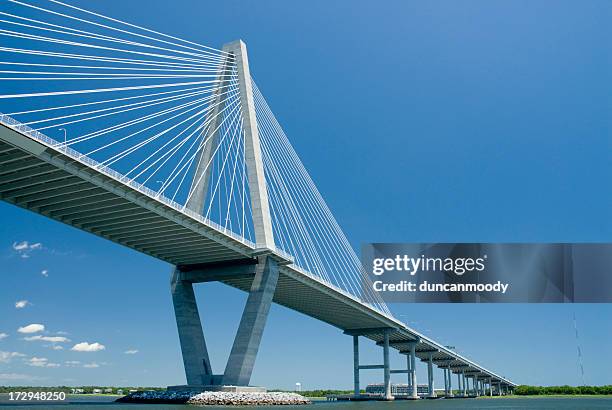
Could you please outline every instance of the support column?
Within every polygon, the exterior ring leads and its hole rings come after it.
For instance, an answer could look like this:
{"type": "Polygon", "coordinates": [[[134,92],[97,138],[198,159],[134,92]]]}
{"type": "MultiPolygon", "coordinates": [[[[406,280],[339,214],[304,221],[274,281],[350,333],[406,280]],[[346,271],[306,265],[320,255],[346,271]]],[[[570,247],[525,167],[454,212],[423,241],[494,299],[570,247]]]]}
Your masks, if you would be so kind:
{"type": "Polygon", "coordinates": [[[444,389],[445,397],[448,397],[448,378],[447,369],[444,367],[442,367],[444,376],[444,389]]]}
{"type": "Polygon", "coordinates": [[[453,391],[452,388],[452,372],[451,367],[452,366],[448,365],[448,391],[449,389],[448,397],[454,397],[453,391]]]}
{"type": "Polygon", "coordinates": [[[384,399],[388,400],[394,399],[391,393],[390,374],[389,351],[389,336],[390,330],[385,328],[384,333],[383,355],[384,371],[384,386],[385,392],[384,399]]]}
{"type": "Polygon", "coordinates": [[[407,381],[408,391],[408,395],[410,395],[412,383],[411,368],[411,364],[410,355],[408,354],[406,355],[407,363],[407,381]]]}
{"type": "Polygon", "coordinates": [[[187,382],[188,385],[202,385],[209,384],[212,374],[210,362],[204,337],[192,283],[181,280],[181,272],[175,268],[171,278],[171,291],[177,326],[187,382]]]}
{"type": "Polygon", "coordinates": [[[461,396],[462,396],[462,390],[461,377],[461,373],[457,373],[457,377],[458,381],[457,380],[458,386],[458,395],[461,396]]]}
{"type": "Polygon", "coordinates": [[[240,386],[248,386],[253,368],[276,287],[279,274],[278,265],[275,260],[267,256],[260,256],[251,288],[228,361],[224,373],[223,383],[240,386]]]}
{"type": "Polygon", "coordinates": [[[429,352],[428,369],[428,397],[432,398],[436,397],[434,389],[433,368],[433,354],[429,352]]]}
{"type": "Polygon", "coordinates": [[[502,395],[501,388],[501,382],[498,382],[498,396],[501,396],[502,395]]]}
{"type": "Polygon", "coordinates": [[[489,384],[488,382],[489,390],[489,396],[492,397],[493,395],[493,391],[492,378],[489,378],[489,384]]]}
{"type": "Polygon", "coordinates": [[[466,379],[465,372],[466,371],[462,370],[462,394],[464,397],[467,396],[467,392],[466,379]]]}
{"type": "Polygon", "coordinates": [[[410,343],[410,375],[412,388],[411,393],[411,397],[414,399],[418,399],[418,389],[416,373],[415,364],[416,366],[416,347],[417,341],[410,343]]]}
{"type": "Polygon", "coordinates": [[[477,376],[474,376],[473,379],[473,386],[474,394],[477,398],[480,394],[479,389],[479,382],[477,376]]]}
{"type": "Polygon", "coordinates": [[[353,335],[353,339],[354,361],[354,394],[356,397],[360,395],[360,386],[359,353],[359,335],[353,335]]]}

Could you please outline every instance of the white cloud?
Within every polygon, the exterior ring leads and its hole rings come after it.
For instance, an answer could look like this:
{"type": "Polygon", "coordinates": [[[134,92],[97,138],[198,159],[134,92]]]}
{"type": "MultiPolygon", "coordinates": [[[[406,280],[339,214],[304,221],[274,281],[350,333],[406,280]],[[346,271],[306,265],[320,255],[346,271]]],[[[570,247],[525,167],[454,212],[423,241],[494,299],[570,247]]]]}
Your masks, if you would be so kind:
{"type": "Polygon", "coordinates": [[[29,325],[22,327],[18,328],[18,332],[23,333],[29,334],[30,333],[35,333],[39,332],[44,331],[45,327],[44,325],[40,324],[29,324],[29,325]]]}
{"type": "Polygon", "coordinates": [[[65,361],[65,365],[69,367],[74,367],[80,365],[81,363],[80,361],[76,361],[72,360],[74,361],[65,361]]]}
{"type": "Polygon", "coordinates": [[[26,363],[30,366],[35,367],[50,367],[52,368],[59,367],[61,366],[57,363],[53,363],[49,362],[47,358],[43,358],[33,357],[26,363]]]}
{"type": "Polygon", "coordinates": [[[17,251],[20,251],[25,250],[29,248],[29,244],[27,241],[23,241],[23,242],[16,243],[18,242],[13,243],[13,249],[17,251]]]}
{"type": "Polygon", "coordinates": [[[63,343],[70,342],[70,339],[67,338],[63,336],[47,336],[35,335],[37,336],[33,336],[25,337],[24,340],[29,341],[45,341],[53,343],[63,343]]]}
{"type": "Polygon", "coordinates": [[[10,373],[0,373],[0,380],[3,381],[12,381],[31,380],[35,380],[39,379],[38,377],[24,374],[10,373]]]}
{"type": "Polygon", "coordinates": [[[74,351],[85,352],[93,352],[100,351],[105,349],[105,346],[97,342],[91,344],[87,342],[83,342],[76,344],[70,349],[74,351]]]}
{"type": "Polygon", "coordinates": [[[0,333],[0,340],[2,340],[8,337],[8,334],[4,333],[0,333]]]}
{"type": "Polygon", "coordinates": [[[131,355],[135,354],[139,352],[139,350],[135,349],[131,349],[126,351],[123,353],[131,355]]]}
{"type": "Polygon", "coordinates": [[[51,345],[50,348],[54,350],[63,350],[64,348],[60,345],[51,345]]]}
{"type": "Polygon", "coordinates": [[[48,359],[47,358],[43,358],[33,357],[28,361],[28,365],[35,367],[44,367],[48,361],[48,359]]]}
{"type": "Polygon", "coordinates": [[[45,277],[48,277],[48,271],[49,270],[45,269],[41,271],[41,275],[45,277]]]}
{"type": "Polygon", "coordinates": [[[10,362],[11,359],[15,357],[24,357],[25,355],[21,353],[17,352],[12,352],[0,351],[0,363],[6,363],[10,362]]]}
{"type": "Polygon", "coordinates": [[[96,363],[91,363],[87,364],[84,364],[83,367],[86,368],[96,368],[100,367],[100,365],[96,363]]]}
{"type": "Polygon", "coordinates": [[[20,300],[15,303],[15,308],[20,309],[24,308],[29,305],[31,305],[31,303],[27,300],[20,300]]]}
{"type": "Polygon", "coordinates": [[[14,242],[12,246],[13,250],[17,252],[22,258],[29,258],[32,251],[42,249],[43,247],[41,243],[31,243],[27,241],[22,241],[20,242],[14,242]]]}

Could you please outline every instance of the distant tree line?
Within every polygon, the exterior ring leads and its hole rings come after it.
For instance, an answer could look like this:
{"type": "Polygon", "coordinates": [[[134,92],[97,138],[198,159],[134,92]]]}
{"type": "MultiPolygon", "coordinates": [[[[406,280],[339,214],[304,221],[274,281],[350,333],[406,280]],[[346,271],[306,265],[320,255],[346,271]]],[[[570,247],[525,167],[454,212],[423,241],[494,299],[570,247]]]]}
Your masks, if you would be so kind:
{"type": "MultiPolygon", "coordinates": [[[[331,389],[327,390],[307,390],[296,392],[305,397],[325,397],[329,395],[353,394],[355,392],[352,390],[336,390],[331,389]]],[[[269,390],[270,392],[277,391],[286,391],[284,390],[269,390]]],[[[362,388],[361,393],[366,393],[362,388]]]]}
{"type": "Polygon", "coordinates": [[[514,389],[514,394],[519,395],[612,395],[612,385],[596,386],[570,386],[566,385],[562,386],[538,386],[520,385],[514,389]]]}

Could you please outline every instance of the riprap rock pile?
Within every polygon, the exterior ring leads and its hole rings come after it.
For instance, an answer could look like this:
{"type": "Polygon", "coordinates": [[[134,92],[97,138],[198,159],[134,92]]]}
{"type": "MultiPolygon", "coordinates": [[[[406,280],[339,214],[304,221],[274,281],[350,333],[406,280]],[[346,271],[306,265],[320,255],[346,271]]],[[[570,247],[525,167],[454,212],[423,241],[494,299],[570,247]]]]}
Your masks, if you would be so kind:
{"type": "Polygon", "coordinates": [[[213,392],[213,391],[198,393],[186,391],[143,391],[132,393],[117,400],[118,402],[129,403],[175,403],[201,405],[296,405],[311,404],[310,400],[296,393],[272,392],[213,392]]]}

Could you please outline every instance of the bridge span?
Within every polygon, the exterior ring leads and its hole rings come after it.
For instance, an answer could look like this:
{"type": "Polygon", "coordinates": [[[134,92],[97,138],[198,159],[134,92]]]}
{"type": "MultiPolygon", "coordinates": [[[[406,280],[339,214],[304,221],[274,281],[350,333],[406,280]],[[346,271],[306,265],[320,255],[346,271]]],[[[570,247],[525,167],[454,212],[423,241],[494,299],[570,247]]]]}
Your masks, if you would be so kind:
{"type": "MultiPolygon", "coordinates": [[[[358,336],[363,336],[383,347],[383,364],[374,366],[384,370],[386,384],[392,372],[389,366],[388,351],[390,347],[407,356],[407,372],[411,385],[416,385],[415,358],[428,363],[430,374],[432,364],[458,376],[458,386],[468,394],[467,378],[487,383],[501,392],[516,386],[513,382],[473,362],[412,329],[394,317],[363,303],[355,296],[326,282],[293,264],[291,256],[277,249],[258,248],[256,244],[236,236],[209,220],[171,201],[109,169],[97,167],[94,161],[5,115],[0,115],[0,197],[7,202],[128,247],[177,266],[180,280],[190,284],[212,281],[218,281],[248,293],[252,288],[258,260],[263,256],[273,258],[279,265],[279,277],[273,297],[274,302],[337,327],[353,338],[355,357],[355,391],[359,392],[359,371],[373,367],[359,364],[358,336]]],[[[449,388],[453,385],[448,375],[449,388]]]]}
{"type": "MultiPolygon", "coordinates": [[[[0,116],[0,198],[9,203],[104,238],[174,265],[170,283],[187,382],[187,389],[212,389],[230,386],[248,387],[271,303],[276,303],[329,324],[353,338],[355,395],[359,395],[361,370],[381,369],[387,399],[391,399],[391,374],[404,373],[413,398],[417,398],[416,360],[427,363],[430,397],[434,397],[434,369],[443,370],[447,397],[458,391],[460,396],[509,393],[517,384],[423,335],[394,317],[383,301],[364,303],[363,268],[251,77],[245,43],[239,41],[228,43],[221,51],[172,38],[172,44],[183,48],[169,55],[155,54],[163,82],[185,70],[181,83],[152,83],[150,74],[143,74],[141,89],[157,92],[143,96],[132,93],[137,87],[124,85],[102,88],[0,95],[0,101],[85,96],[90,99],[48,108],[44,105],[0,116]],[[213,374],[192,285],[215,280],[249,293],[224,374],[213,374]],[[364,365],[359,360],[359,337],[372,341],[382,348],[381,363],[364,365]],[[180,114],[193,121],[193,131],[176,125],[159,131],[154,128],[180,114]],[[49,128],[73,125],[75,135],[60,141],[48,136],[49,128]],[[389,356],[391,348],[406,356],[406,368],[391,370],[389,356]],[[159,104],[166,110],[150,114],[136,112],[130,121],[125,112],[159,104]],[[68,109],[60,117],[17,120],[32,114],[58,113],[68,109]],[[121,121],[105,128],[108,115],[121,113],[121,121]],[[134,157],[128,167],[121,169],[121,160],[134,157]],[[113,145],[119,152],[100,154],[113,145]],[[187,61],[175,62],[183,54],[191,55],[187,61]],[[99,93],[107,100],[91,99],[99,93]],[[144,102],[123,103],[147,97],[144,102]],[[165,173],[161,165],[172,166],[165,173]],[[176,102],[189,97],[187,104],[176,102]],[[142,135],[139,143],[133,136],[142,135]]],[[[152,66],[150,53],[134,52],[145,56],[117,61],[105,55],[98,59],[109,65],[96,68],[107,70],[115,63],[152,66]]],[[[35,51],[40,58],[57,58],[57,52],[35,51]]],[[[112,36],[95,34],[90,41],[114,41],[112,36]]],[[[85,59],[95,56],[70,54],[68,58],[85,59]]],[[[117,80],[135,78],[133,72],[117,80]]],[[[83,73],[61,72],[63,76],[83,73]]],[[[157,42],[169,43],[167,36],[157,42]]],[[[131,46],[144,47],[132,41],[131,46]]]]}

